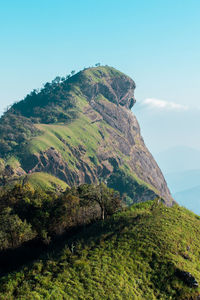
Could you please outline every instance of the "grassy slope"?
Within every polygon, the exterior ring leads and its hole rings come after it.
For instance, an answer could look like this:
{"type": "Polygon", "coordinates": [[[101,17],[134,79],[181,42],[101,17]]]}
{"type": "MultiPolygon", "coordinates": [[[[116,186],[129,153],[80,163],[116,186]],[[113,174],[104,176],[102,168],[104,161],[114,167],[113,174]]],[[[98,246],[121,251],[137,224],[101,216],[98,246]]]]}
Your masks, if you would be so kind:
{"type": "Polygon", "coordinates": [[[55,177],[50,174],[42,172],[36,172],[38,173],[34,173],[28,176],[28,183],[35,189],[39,188],[46,191],[57,191],[59,187],[59,190],[63,190],[64,192],[68,186],[65,182],[55,177]]]}
{"type": "MultiPolygon", "coordinates": [[[[89,80],[95,83],[102,82],[102,75],[105,76],[110,76],[119,77],[124,76],[124,74],[118,70],[115,69],[115,68],[107,66],[101,66],[103,67],[89,68],[85,70],[84,71],[84,76],[88,78],[88,80],[89,80]]],[[[104,77],[103,80],[105,80],[104,77]]],[[[126,76],[128,77],[127,74],[126,76]]]]}
{"type": "MultiPolygon", "coordinates": [[[[82,113],[80,113],[78,118],[69,124],[36,124],[36,126],[42,133],[42,134],[33,138],[28,144],[26,148],[25,152],[29,154],[35,154],[53,147],[60,153],[63,159],[67,162],[71,169],[78,172],[76,164],[78,163],[80,157],[76,157],[70,150],[82,145],[86,152],[84,155],[84,160],[89,164],[91,168],[96,168],[99,164],[99,162],[96,154],[100,142],[102,138],[99,132],[98,126],[94,122],[91,126],[91,120],[82,113]],[[64,140],[66,144],[62,141],[64,140]]],[[[128,157],[127,157],[118,151],[118,155],[123,158],[125,163],[121,168],[130,176],[134,178],[139,184],[145,186],[159,194],[157,190],[137,177],[134,173],[129,170],[128,163],[128,157]]],[[[101,125],[101,129],[104,133],[104,140],[107,144],[107,150],[114,151],[109,145],[109,136],[106,131],[106,128],[110,126],[102,120],[101,125]]],[[[10,156],[6,162],[6,163],[11,165],[12,167],[16,167],[20,166],[19,160],[14,156],[10,156]]],[[[50,184],[50,180],[46,177],[47,182],[48,183],[44,184],[44,176],[40,185],[40,186],[45,185],[45,189],[51,186],[52,190],[52,184],[50,184]]],[[[35,173],[34,178],[35,182],[37,182],[36,187],[41,179],[41,173],[35,173]]],[[[61,185],[56,177],[54,177],[56,184],[61,185]]]]}
{"type": "MultiPolygon", "coordinates": [[[[79,158],[72,154],[69,146],[73,149],[81,145],[85,148],[86,152],[83,159],[90,165],[91,169],[99,167],[99,162],[96,154],[99,145],[99,141],[102,139],[97,124],[93,123],[91,125],[91,121],[83,112],[88,103],[84,95],[81,90],[80,85],[83,81],[86,84],[92,84],[103,81],[105,76],[111,76],[120,77],[126,75],[115,69],[109,66],[105,67],[90,68],[78,73],[66,81],[70,83],[70,89],[69,94],[72,96],[76,103],[75,108],[71,109],[78,113],[77,118],[67,124],[56,123],[54,124],[35,124],[36,128],[44,133],[30,139],[27,144],[20,153],[13,153],[5,159],[5,164],[9,164],[15,168],[20,166],[20,162],[23,158],[25,156],[32,154],[39,154],[40,151],[44,151],[53,146],[61,155],[64,160],[67,161],[68,165],[73,171],[78,172],[77,165],[79,165],[79,158]],[[68,145],[65,145],[62,140],[66,141],[68,145]]],[[[155,189],[139,179],[129,168],[129,159],[121,153],[118,153],[125,163],[121,168],[132,177],[140,184],[142,184],[157,193],[155,189]]],[[[101,125],[104,130],[106,146],[108,151],[114,151],[109,145],[110,141],[109,135],[107,133],[105,128],[110,126],[102,120],[101,125]]],[[[99,95],[100,100],[109,101],[101,95],[99,95]]],[[[38,174],[34,174],[36,179],[38,174]]],[[[39,181],[40,177],[36,180],[39,181]]]]}
{"type": "Polygon", "coordinates": [[[93,225],[77,236],[75,241],[64,241],[62,250],[57,250],[43,258],[19,271],[2,278],[0,287],[1,291],[0,298],[5,299],[149,299],[185,299],[189,296],[200,293],[200,290],[187,287],[184,283],[175,276],[175,269],[178,268],[192,273],[200,283],[200,255],[199,251],[200,233],[200,221],[199,217],[185,209],[177,206],[167,208],[161,204],[157,205],[153,202],[147,202],[132,206],[129,210],[117,214],[103,224],[100,222],[93,225]],[[71,252],[71,244],[75,245],[74,253],[71,252]]]}
{"type": "Polygon", "coordinates": [[[3,189],[10,189],[14,187],[17,183],[22,183],[25,179],[25,182],[29,184],[32,188],[37,189],[41,189],[47,192],[49,191],[52,192],[60,192],[65,191],[68,186],[65,182],[54,176],[48,173],[40,172],[34,172],[36,173],[25,175],[27,176],[22,176],[18,178],[14,177],[16,178],[7,182],[6,186],[0,188],[0,190],[3,189]]]}
{"type": "MultiPolygon", "coordinates": [[[[63,159],[67,161],[71,168],[76,170],[76,162],[78,162],[79,158],[74,156],[71,152],[69,145],[71,148],[75,148],[81,145],[85,148],[86,152],[84,158],[92,168],[94,161],[97,166],[99,164],[98,159],[96,154],[99,142],[102,138],[99,132],[99,129],[97,125],[93,123],[91,127],[91,121],[83,114],[80,115],[82,116],[71,123],[67,125],[61,124],[60,125],[56,124],[38,124],[37,128],[43,132],[43,134],[37,137],[33,138],[28,147],[28,152],[32,154],[39,153],[40,151],[44,151],[52,147],[53,147],[61,154],[63,159]],[[64,140],[68,143],[65,146],[61,140],[64,140]]],[[[127,157],[121,153],[117,153],[123,158],[126,163],[121,167],[128,175],[132,177],[141,185],[145,186],[159,194],[159,192],[152,186],[151,186],[140,179],[129,169],[127,157]]],[[[104,128],[104,139],[107,144],[107,148],[109,151],[109,137],[106,131],[106,127],[110,126],[103,121],[102,122],[102,128],[104,128]]],[[[110,149],[112,152],[113,150],[111,147],[110,149]]]]}
{"type": "Polygon", "coordinates": [[[45,132],[43,134],[33,139],[30,144],[29,149],[30,153],[35,153],[46,150],[51,147],[53,147],[59,151],[62,155],[64,159],[69,159],[68,154],[64,149],[64,143],[59,139],[64,139],[68,144],[75,147],[82,144],[87,149],[88,155],[94,152],[95,153],[98,145],[98,141],[101,137],[98,132],[98,128],[94,123],[91,127],[90,121],[84,116],[68,125],[51,125],[41,124],[36,126],[45,132]]]}

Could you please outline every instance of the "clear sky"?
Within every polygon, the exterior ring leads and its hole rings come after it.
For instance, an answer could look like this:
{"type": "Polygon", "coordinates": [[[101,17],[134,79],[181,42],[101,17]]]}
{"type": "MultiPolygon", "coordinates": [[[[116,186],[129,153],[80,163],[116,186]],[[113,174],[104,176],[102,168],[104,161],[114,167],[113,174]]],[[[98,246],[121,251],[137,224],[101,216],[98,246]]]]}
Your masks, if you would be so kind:
{"type": "Polygon", "coordinates": [[[51,80],[57,75],[66,75],[72,70],[78,70],[98,63],[111,65],[126,73],[135,80],[137,87],[135,95],[138,102],[135,111],[140,121],[144,138],[151,149],[155,152],[177,144],[187,144],[200,149],[200,142],[198,129],[200,128],[200,91],[199,87],[200,77],[200,0],[75,0],[0,0],[0,109],[1,113],[9,104],[21,99],[34,88],[41,87],[43,83],[51,80]]]}

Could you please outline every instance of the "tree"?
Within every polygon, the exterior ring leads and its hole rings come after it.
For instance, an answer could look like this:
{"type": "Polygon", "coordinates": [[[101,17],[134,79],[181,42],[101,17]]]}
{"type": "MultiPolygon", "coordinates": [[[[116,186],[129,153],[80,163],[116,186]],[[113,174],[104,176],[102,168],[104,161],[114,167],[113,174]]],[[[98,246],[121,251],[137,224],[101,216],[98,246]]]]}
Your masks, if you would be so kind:
{"type": "Polygon", "coordinates": [[[66,80],[67,80],[72,76],[69,74],[67,75],[66,76],[66,80]]]}
{"type": "Polygon", "coordinates": [[[46,92],[50,92],[51,90],[51,83],[48,82],[44,84],[45,93],[46,92]]]}
{"type": "Polygon", "coordinates": [[[70,193],[64,193],[62,197],[56,200],[52,205],[51,211],[50,214],[50,222],[49,231],[52,233],[61,234],[64,230],[76,225],[77,225],[80,206],[80,198],[70,193]]]}
{"type": "Polygon", "coordinates": [[[1,212],[0,217],[0,248],[1,250],[12,247],[13,248],[18,246],[22,243],[33,238],[35,235],[31,228],[31,227],[32,226],[25,221],[27,220],[23,221],[18,217],[18,215],[12,213],[12,208],[8,207],[1,212]]]}
{"type": "Polygon", "coordinates": [[[53,86],[55,84],[56,84],[60,83],[61,79],[61,77],[60,76],[56,76],[52,81],[53,86]]]}
{"type": "Polygon", "coordinates": [[[96,202],[99,206],[101,211],[101,219],[104,220],[106,216],[111,215],[121,206],[121,201],[119,193],[109,188],[103,183],[101,182],[100,184],[96,186],[92,185],[81,185],[78,189],[81,198],[84,199],[86,205],[90,206],[95,204],[96,202]]]}
{"type": "Polygon", "coordinates": [[[109,189],[104,183],[100,183],[97,187],[97,192],[95,201],[98,203],[101,209],[101,219],[104,220],[105,216],[111,215],[119,208],[121,204],[121,200],[118,192],[114,191],[113,189],[109,189]]]}

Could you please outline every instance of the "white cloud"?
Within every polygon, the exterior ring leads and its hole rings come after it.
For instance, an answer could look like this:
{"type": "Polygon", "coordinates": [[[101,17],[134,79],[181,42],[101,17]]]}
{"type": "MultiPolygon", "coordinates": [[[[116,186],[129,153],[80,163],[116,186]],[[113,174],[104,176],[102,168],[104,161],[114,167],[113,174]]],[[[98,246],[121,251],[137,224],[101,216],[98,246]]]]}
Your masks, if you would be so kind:
{"type": "Polygon", "coordinates": [[[173,102],[171,102],[159,99],[151,98],[146,98],[142,103],[143,106],[146,106],[150,108],[155,108],[168,110],[185,111],[189,109],[189,107],[185,105],[183,105],[173,102]]]}

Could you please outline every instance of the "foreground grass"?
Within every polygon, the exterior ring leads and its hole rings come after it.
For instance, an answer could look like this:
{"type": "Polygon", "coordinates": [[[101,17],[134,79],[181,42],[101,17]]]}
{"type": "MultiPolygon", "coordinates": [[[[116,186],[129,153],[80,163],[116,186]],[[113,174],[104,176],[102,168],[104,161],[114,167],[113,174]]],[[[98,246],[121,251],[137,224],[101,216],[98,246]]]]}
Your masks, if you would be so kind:
{"type": "Polygon", "coordinates": [[[129,299],[195,299],[190,297],[200,294],[199,289],[189,287],[175,275],[176,268],[190,272],[200,284],[200,254],[199,250],[200,236],[200,221],[199,217],[187,210],[178,206],[168,208],[163,205],[152,202],[147,202],[135,205],[123,212],[118,213],[103,223],[99,222],[83,230],[74,238],[63,242],[63,246],[61,250],[56,249],[33,263],[12,274],[2,277],[0,281],[0,299],[129,299]]]}

